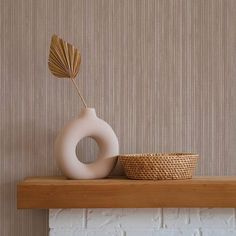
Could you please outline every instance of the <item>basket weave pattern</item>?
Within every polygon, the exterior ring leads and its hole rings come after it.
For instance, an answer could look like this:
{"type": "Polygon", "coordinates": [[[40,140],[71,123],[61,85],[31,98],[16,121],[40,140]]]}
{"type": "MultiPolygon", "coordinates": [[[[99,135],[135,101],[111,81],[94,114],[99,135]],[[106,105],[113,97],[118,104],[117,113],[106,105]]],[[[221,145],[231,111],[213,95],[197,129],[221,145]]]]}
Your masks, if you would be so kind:
{"type": "Polygon", "coordinates": [[[149,180],[166,180],[171,179],[175,180],[180,179],[188,179],[192,178],[196,166],[198,155],[193,154],[189,153],[181,153],[159,154],[154,154],[138,154],[120,155],[119,159],[123,167],[128,178],[132,179],[149,180]]]}

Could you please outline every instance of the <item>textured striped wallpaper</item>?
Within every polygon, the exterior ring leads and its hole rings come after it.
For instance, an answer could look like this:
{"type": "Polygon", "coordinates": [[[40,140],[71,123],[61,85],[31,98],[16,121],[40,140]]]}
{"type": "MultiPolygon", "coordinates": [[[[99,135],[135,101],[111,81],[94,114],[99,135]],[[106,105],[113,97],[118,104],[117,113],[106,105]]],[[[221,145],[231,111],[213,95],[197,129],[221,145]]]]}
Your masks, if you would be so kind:
{"type": "MultiPolygon", "coordinates": [[[[27,176],[60,174],[53,158],[53,142],[57,133],[66,122],[77,116],[82,105],[69,81],[56,79],[51,76],[47,67],[48,51],[51,35],[55,33],[80,48],[82,57],[79,85],[89,105],[96,108],[98,115],[111,124],[119,138],[121,152],[162,152],[185,151],[198,152],[201,157],[197,174],[206,175],[236,175],[236,18],[236,0],[90,0],[0,0],[0,163],[0,236],[40,236],[47,235],[48,229],[47,220],[47,212],[42,210],[16,210],[16,183],[27,176]]],[[[83,142],[80,146],[79,157],[85,161],[91,161],[95,153],[90,142],[83,142]]]]}

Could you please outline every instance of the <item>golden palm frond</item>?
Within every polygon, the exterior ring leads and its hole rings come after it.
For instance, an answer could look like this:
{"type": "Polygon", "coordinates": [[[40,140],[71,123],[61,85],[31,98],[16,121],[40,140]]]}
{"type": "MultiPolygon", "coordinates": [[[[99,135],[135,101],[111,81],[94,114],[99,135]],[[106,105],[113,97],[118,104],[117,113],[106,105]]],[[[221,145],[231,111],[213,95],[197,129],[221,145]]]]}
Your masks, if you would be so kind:
{"type": "Polygon", "coordinates": [[[87,106],[83,97],[81,94],[79,89],[74,79],[78,74],[80,66],[81,60],[81,58],[79,50],[72,45],[55,35],[53,35],[51,41],[49,56],[48,61],[48,67],[52,74],[58,78],[67,78],[71,79],[71,80],[77,91],[77,92],[81,99],[86,109],[87,106]]]}
{"type": "Polygon", "coordinates": [[[72,45],[63,40],[57,36],[53,34],[51,41],[48,63],[49,68],[53,75],[59,78],[70,78],[74,79],[77,75],[79,71],[81,60],[81,58],[79,50],[72,45]]]}

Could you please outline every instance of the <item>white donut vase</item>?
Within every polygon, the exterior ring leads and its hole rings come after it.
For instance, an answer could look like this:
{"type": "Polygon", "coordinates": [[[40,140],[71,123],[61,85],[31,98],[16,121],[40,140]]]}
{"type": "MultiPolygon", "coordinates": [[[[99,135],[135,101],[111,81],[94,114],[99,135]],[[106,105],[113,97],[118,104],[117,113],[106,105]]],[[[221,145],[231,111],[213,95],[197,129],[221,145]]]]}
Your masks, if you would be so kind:
{"type": "Polygon", "coordinates": [[[107,176],[115,166],[119,152],[119,146],[117,137],[111,127],[104,121],[96,116],[95,108],[85,108],[80,112],[78,119],[76,119],[66,125],[59,134],[55,142],[54,153],[59,167],[63,173],[67,178],[74,179],[94,179],[103,178],[107,176]],[[87,164],[83,163],[77,158],[76,151],[76,147],[79,141],[86,137],[90,137],[94,139],[97,143],[99,148],[99,152],[97,158],[94,162],[87,164]]]}

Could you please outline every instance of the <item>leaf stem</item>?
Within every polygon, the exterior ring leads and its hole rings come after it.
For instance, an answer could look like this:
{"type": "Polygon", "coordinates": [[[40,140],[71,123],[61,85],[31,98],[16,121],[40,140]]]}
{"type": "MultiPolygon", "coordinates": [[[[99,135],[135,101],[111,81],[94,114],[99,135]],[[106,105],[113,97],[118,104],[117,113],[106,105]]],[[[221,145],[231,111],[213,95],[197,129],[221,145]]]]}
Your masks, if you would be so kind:
{"type": "Polygon", "coordinates": [[[87,105],[79,89],[79,88],[73,78],[69,78],[72,80],[73,84],[75,87],[78,94],[82,101],[85,108],[87,108],[87,105]]]}

